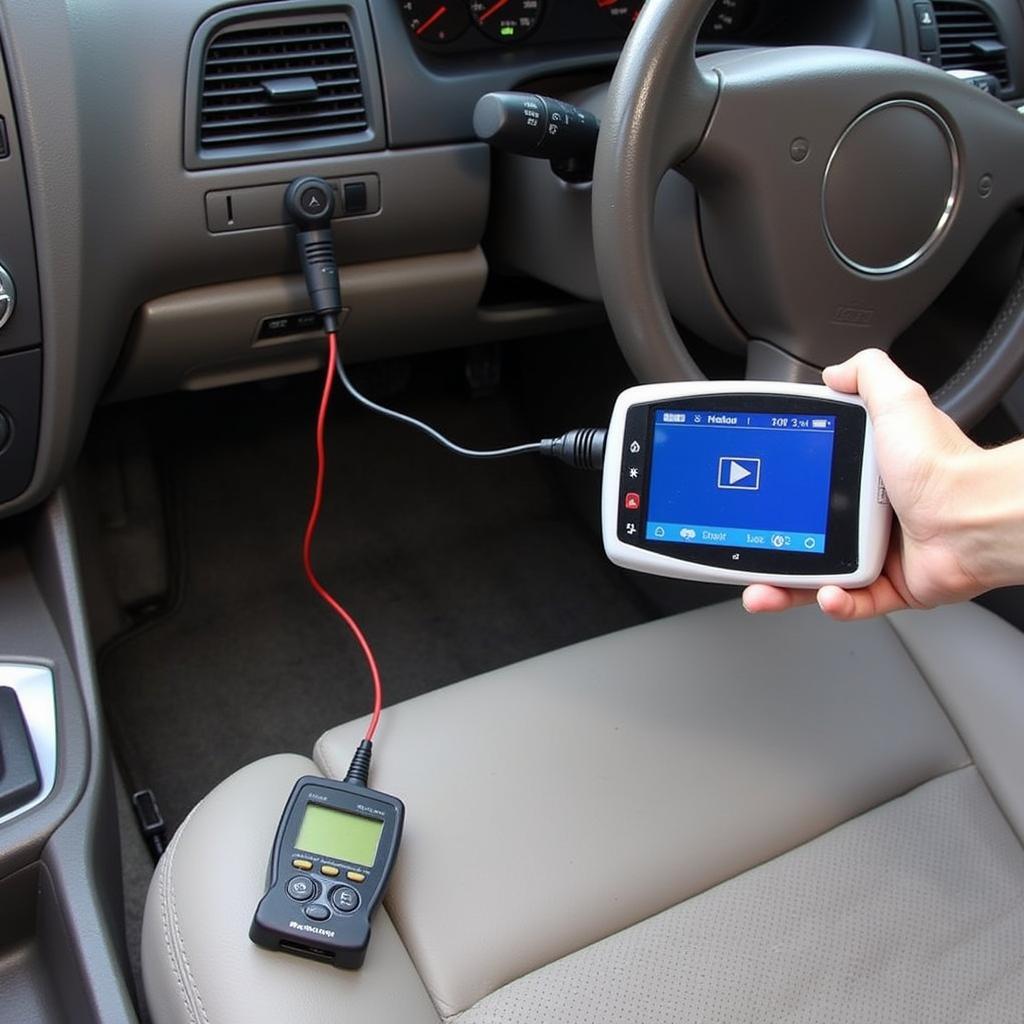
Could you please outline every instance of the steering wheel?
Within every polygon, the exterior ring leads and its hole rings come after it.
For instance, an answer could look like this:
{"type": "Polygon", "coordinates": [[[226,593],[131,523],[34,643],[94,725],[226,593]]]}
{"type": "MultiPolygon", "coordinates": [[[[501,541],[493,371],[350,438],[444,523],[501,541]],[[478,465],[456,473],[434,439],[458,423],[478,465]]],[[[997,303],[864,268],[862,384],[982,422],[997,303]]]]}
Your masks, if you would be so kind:
{"type": "MultiPolygon", "coordinates": [[[[939,296],[1000,216],[1024,199],[1024,120],[1013,108],[935,68],[891,54],[830,46],[736,51],[696,58],[697,35],[714,0],[647,0],[625,46],[608,92],[597,149],[593,186],[593,229],[597,267],[608,315],[626,359],[641,380],[702,379],[702,375],[675,327],[659,282],[653,243],[654,198],[665,173],[675,167],[693,183],[698,194],[703,247],[715,289],[758,353],[757,376],[820,381],[819,368],[869,346],[885,349],[939,296]]],[[[1024,265],[1000,313],[974,354],[933,397],[962,426],[972,425],[994,406],[1024,368],[1024,265]]]]}

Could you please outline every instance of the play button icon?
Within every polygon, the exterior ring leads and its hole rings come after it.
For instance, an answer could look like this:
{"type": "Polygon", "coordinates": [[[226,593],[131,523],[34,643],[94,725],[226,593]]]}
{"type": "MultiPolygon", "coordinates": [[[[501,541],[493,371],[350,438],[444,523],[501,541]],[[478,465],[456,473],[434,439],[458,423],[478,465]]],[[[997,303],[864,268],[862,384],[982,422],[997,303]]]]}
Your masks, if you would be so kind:
{"type": "Polygon", "coordinates": [[[761,460],[756,458],[726,456],[719,459],[718,482],[719,489],[757,491],[760,485],[761,460]]]}
{"type": "Polygon", "coordinates": [[[750,477],[753,474],[741,464],[734,461],[730,461],[729,468],[729,484],[731,485],[750,477]]]}

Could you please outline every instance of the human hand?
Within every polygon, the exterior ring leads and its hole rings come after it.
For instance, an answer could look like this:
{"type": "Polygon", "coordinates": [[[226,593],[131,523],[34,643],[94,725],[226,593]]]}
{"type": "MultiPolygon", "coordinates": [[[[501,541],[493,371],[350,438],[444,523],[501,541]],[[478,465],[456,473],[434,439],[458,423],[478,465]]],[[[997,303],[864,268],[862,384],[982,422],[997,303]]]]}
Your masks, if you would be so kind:
{"type": "Polygon", "coordinates": [[[903,374],[883,351],[866,349],[845,363],[824,370],[824,382],[836,391],[861,394],[873,423],[879,468],[896,517],[890,547],[880,578],[869,586],[855,591],[827,585],[818,591],[794,590],[759,584],[746,588],[742,600],[748,612],[778,612],[816,600],[823,611],[837,620],[863,619],[905,608],[927,608],[968,599],[989,589],[1024,579],[1024,498],[1024,441],[988,453],[973,443],[948,416],[934,406],[924,388],[903,374]]]}

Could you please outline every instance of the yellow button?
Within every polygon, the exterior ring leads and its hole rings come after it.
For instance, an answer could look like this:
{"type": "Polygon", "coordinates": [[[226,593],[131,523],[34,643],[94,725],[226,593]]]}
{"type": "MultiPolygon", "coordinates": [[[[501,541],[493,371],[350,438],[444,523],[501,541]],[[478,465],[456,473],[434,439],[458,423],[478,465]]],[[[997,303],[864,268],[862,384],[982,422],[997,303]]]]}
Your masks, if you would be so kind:
{"type": "Polygon", "coordinates": [[[323,864],[320,869],[322,874],[329,877],[334,877],[340,874],[340,869],[335,866],[323,864]]]}
{"type": "Polygon", "coordinates": [[[310,871],[314,864],[308,859],[297,858],[292,861],[293,867],[302,870],[310,871]]]}
{"type": "Polygon", "coordinates": [[[353,882],[360,883],[365,881],[366,876],[362,873],[354,871],[348,871],[346,875],[347,879],[353,882]]]}

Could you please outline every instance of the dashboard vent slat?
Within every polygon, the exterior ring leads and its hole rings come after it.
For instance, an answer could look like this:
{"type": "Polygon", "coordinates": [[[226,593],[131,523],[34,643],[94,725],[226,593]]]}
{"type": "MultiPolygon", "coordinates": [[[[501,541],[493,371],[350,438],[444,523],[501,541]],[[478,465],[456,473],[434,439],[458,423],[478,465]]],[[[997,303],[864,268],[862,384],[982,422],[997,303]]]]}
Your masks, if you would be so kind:
{"type": "MultiPolygon", "coordinates": [[[[242,97],[246,102],[232,103],[226,107],[220,104],[203,104],[203,112],[219,113],[226,111],[233,114],[252,111],[261,113],[267,109],[267,103],[259,97],[261,92],[254,92],[251,97],[242,97]]],[[[332,95],[318,97],[317,99],[304,101],[303,106],[314,108],[318,106],[334,105],[340,100],[347,104],[361,104],[364,98],[360,92],[339,97],[332,95]]]]}
{"type": "Polygon", "coordinates": [[[212,37],[206,47],[199,86],[199,148],[210,153],[271,146],[279,153],[309,140],[322,144],[334,137],[345,139],[367,131],[369,120],[356,47],[349,21],[342,15],[318,17],[305,14],[262,25],[228,26],[212,37]],[[292,78],[314,80],[318,91],[293,98],[273,97],[263,83],[292,78]]]}
{"type": "MultiPolygon", "coordinates": [[[[314,66],[318,66],[326,59],[335,59],[339,57],[354,57],[354,50],[349,46],[339,46],[339,47],[260,54],[258,58],[260,63],[268,67],[278,62],[286,62],[289,68],[294,67],[297,61],[307,60],[314,66]]],[[[243,51],[237,56],[208,57],[206,64],[207,69],[221,67],[247,67],[255,60],[252,53],[243,51]]]]}
{"type": "MultiPolygon", "coordinates": [[[[221,36],[216,43],[217,49],[225,52],[240,48],[294,46],[303,45],[311,38],[310,34],[303,34],[295,31],[283,44],[281,34],[269,34],[237,33],[240,38],[229,39],[221,36]]],[[[347,43],[351,42],[351,33],[346,30],[336,33],[325,31],[317,32],[314,37],[318,42],[327,42],[331,43],[340,42],[347,43]]]]}
{"type": "MultiPolygon", "coordinates": [[[[221,82],[258,82],[268,78],[277,77],[294,77],[296,73],[294,65],[281,67],[265,66],[257,72],[250,70],[241,70],[223,73],[216,72],[206,75],[204,89],[208,89],[221,82]]],[[[357,63],[351,62],[346,62],[322,65],[311,67],[307,65],[303,66],[303,73],[315,78],[319,76],[310,73],[317,72],[324,74],[331,71],[348,70],[358,70],[357,63]]]]}
{"type": "Polygon", "coordinates": [[[983,71],[996,77],[1003,89],[1010,89],[1011,81],[1009,63],[998,26],[987,8],[974,0],[932,0],[939,39],[941,67],[946,70],[967,69],[983,71]]]}
{"type": "MultiPolygon", "coordinates": [[[[261,85],[244,85],[237,87],[224,86],[205,90],[202,95],[204,100],[215,98],[220,101],[233,102],[235,97],[249,98],[256,96],[263,95],[265,91],[261,85]]],[[[358,88],[360,84],[360,79],[358,75],[320,78],[318,82],[322,91],[336,87],[353,86],[358,88]]],[[[274,76],[262,76],[268,78],[274,76]]]]}
{"type": "MultiPolygon", "coordinates": [[[[261,133],[260,138],[265,141],[274,141],[292,138],[297,136],[310,137],[337,133],[338,129],[334,126],[324,126],[314,127],[304,126],[300,128],[282,129],[261,133]]],[[[248,143],[252,137],[251,133],[245,132],[238,132],[220,136],[217,141],[222,143],[238,145],[248,143]]],[[[353,121],[345,126],[351,131],[363,130],[368,126],[365,120],[353,121]]]]}
{"type": "MultiPolygon", "coordinates": [[[[338,120],[340,116],[338,111],[317,111],[313,110],[297,117],[291,114],[254,118],[235,118],[219,120],[213,126],[218,132],[227,129],[246,129],[253,125],[267,125],[269,130],[279,128],[298,128],[302,126],[296,122],[307,123],[331,118],[338,120]]],[[[353,110],[348,112],[350,118],[365,121],[361,110],[353,110]]]]}

